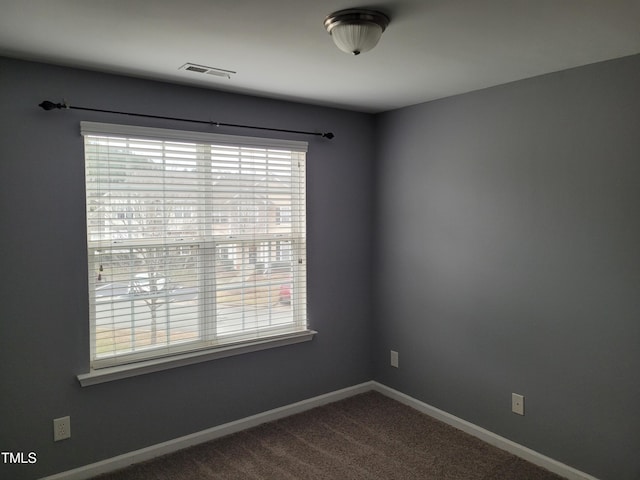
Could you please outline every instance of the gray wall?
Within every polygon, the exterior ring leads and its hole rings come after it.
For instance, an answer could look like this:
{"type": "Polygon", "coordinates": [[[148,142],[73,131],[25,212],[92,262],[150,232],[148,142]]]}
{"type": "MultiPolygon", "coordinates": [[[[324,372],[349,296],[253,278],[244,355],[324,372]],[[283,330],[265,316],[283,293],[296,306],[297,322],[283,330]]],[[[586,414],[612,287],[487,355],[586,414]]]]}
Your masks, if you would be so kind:
{"type": "Polygon", "coordinates": [[[640,476],[640,217],[640,55],[574,69],[386,113],[378,117],[379,152],[377,174],[374,286],[376,340],[373,352],[377,380],[457,416],[605,480],[638,480],[640,476]],[[510,413],[511,391],[525,395],[526,417],[510,413]],[[389,367],[389,349],[400,351],[400,369],[389,367]]]}
{"type": "MultiPolygon", "coordinates": [[[[0,464],[0,478],[30,479],[80,466],[373,378],[435,406],[605,480],[637,480],[640,476],[639,371],[640,367],[640,57],[636,56],[541,77],[374,116],[0,58],[0,267],[3,274],[0,295],[0,450],[37,452],[38,464],[13,467],[0,464]],[[309,293],[311,326],[320,332],[313,342],[235,357],[85,388],[80,387],[74,376],[87,370],[89,354],[82,141],[78,121],[87,120],[207,131],[206,127],[74,111],[44,112],[35,105],[45,99],[57,101],[64,97],[76,105],[288,128],[336,132],[334,141],[310,138],[308,173],[309,293]],[[72,415],[72,439],[52,443],[52,418],[72,415]],[[526,395],[526,417],[510,414],[510,392],[526,395]],[[390,348],[400,351],[400,370],[388,366],[390,348]]],[[[220,129],[220,133],[252,134],[244,130],[220,129]]]]}
{"type": "MultiPolygon", "coordinates": [[[[369,326],[370,322],[373,117],[364,114],[237,95],[0,58],[0,216],[2,223],[0,258],[2,285],[0,292],[0,450],[37,453],[37,464],[11,467],[0,463],[0,478],[29,479],[77,467],[371,379],[369,326]],[[72,105],[284,128],[335,132],[334,141],[309,137],[308,190],[309,315],[311,327],[320,332],[312,342],[224,359],[81,389],[74,375],[88,370],[89,344],[82,138],[79,133],[79,120],[99,121],[205,131],[209,127],[76,111],[45,112],[36,106],[44,99],[59,101],[65,97],[72,105]],[[72,439],[56,443],[52,442],[52,418],[71,415],[72,439]]],[[[219,128],[218,132],[257,135],[254,131],[219,128]]]]}

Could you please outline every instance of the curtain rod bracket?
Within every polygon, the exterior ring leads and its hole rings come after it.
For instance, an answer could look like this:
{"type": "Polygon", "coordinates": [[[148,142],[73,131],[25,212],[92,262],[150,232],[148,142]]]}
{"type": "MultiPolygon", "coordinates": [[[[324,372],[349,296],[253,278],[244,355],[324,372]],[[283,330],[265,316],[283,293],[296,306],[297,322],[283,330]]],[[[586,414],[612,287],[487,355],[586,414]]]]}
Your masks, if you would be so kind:
{"type": "Polygon", "coordinates": [[[323,133],[283,129],[224,123],[218,122],[198,120],[182,118],[143,114],[127,112],[115,111],[73,106],[68,105],[64,99],[62,103],[56,103],[45,100],[38,105],[46,111],[57,109],[71,109],[116,114],[150,118],[185,122],[205,124],[218,127],[223,126],[252,129],[259,130],[280,132],[307,135],[319,136],[322,138],[333,139],[335,135],[331,132],[327,132],[323,133]]]}

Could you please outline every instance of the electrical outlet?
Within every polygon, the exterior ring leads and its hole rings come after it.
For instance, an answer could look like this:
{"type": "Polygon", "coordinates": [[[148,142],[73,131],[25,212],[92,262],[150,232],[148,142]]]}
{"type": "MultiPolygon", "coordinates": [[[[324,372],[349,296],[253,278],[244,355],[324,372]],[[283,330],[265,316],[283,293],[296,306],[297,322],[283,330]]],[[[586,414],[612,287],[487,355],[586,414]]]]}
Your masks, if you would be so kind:
{"type": "Polygon", "coordinates": [[[512,394],[512,412],[517,414],[520,415],[524,415],[524,396],[519,394],[513,393],[512,394]]]}
{"type": "Polygon", "coordinates": [[[70,427],[70,416],[59,418],[53,420],[54,437],[54,441],[58,441],[70,438],[71,434],[70,427]]]}
{"type": "Polygon", "coordinates": [[[398,352],[391,350],[390,353],[390,363],[392,367],[399,368],[399,357],[398,352]]]}

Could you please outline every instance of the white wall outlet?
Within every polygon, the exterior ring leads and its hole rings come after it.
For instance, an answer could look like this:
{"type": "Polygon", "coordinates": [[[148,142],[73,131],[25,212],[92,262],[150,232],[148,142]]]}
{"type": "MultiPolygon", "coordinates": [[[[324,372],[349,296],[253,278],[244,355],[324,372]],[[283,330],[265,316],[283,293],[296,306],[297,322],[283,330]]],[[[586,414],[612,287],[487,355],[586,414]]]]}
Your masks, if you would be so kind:
{"type": "Polygon", "coordinates": [[[390,353],[390,363],[392,367],[399,368],[399,357],[398,352],[391,350],[390,353]]]}
{"type": "Polygon", "coordinates": [[[517,414],[520,415],[524,415],[524,396],[519,394],[513,393],[512,394],[512,412],[517,414]]]}
{"type": "Polygon", "coordinates": [[[70,438],[71,437],[70,424],[70,416],[58,418],[53,420],[54,437],[54,441],[58,441],[70,438]]]}

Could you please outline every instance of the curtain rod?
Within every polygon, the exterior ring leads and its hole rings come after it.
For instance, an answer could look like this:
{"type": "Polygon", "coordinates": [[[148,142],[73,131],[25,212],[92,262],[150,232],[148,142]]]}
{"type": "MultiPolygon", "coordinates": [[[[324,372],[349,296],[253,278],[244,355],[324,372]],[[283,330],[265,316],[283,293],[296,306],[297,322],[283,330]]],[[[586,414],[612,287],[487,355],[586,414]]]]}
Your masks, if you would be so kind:
{"type": "Polygon", "coordinates": [[[88,111],[106,113],[125,115],[141,117],[168,120],[204,124],[215,126],[219,126],[236,127],[249,129],[270,131],[319,136],[323,138],[331,139],[334,138],[334,134],[330,132],[323,133],[274,128],[253,126],[209,121],[163,116],[136,113],[107,110],[83,107],[73,106],[63,103],[54,103],[46,100],[38,105],[46,111],[57,109],[71,109],[88,111]]]}

